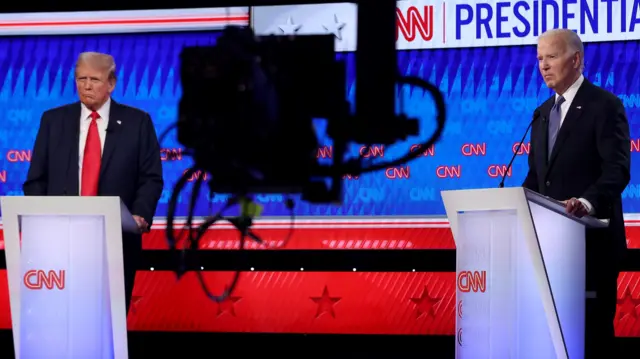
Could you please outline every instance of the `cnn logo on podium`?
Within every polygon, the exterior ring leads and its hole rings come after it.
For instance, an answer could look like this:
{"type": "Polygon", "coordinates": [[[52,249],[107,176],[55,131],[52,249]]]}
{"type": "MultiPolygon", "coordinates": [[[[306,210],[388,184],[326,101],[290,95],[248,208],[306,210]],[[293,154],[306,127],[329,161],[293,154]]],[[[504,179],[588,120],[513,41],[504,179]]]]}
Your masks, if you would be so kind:
{"type": "Polygon", "coordinates": [[[457,288],[462,292],[478,292],[485,293],[487,286],[487,275],[486,271],[460,271],[457,278],[457,288]]]}
{"type": "Polygon", "coordinates": [[[62,291],[65,287],[65,270],[60,270],[56,271],[52,270],[47,271],[43,270],[37,270],[28,270],[25,274],[23,280],[24,283],[27,288],[33,290],[40,290],[45,289],[52,290],[56,288],[62,291]]]}

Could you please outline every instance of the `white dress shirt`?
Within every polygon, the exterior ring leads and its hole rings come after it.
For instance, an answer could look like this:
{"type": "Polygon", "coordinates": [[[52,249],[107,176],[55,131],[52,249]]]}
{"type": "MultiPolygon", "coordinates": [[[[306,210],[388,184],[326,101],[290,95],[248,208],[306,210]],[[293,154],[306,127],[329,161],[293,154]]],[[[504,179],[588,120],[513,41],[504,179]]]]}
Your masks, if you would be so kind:
{"type": "MultiPolygon", "coordinates": [[[[80,130],[79,145],[79,193],[81,193],[82,181],[82,175],[84,152],[89,128],[91,121],[91,116],[92,111],[83,104],[81,104],[80,130]]],[[[111,101],[110,97],[105,104],[101,108],[96,111],[100,116],[96,121],[96,122],[101,143],[101,149],[104,150],[104,145],[106,137],[106,130],[108,125],[111,101]]]]}
{"type": "MultiPolygon", "coordinates": [[[[560,107],[561,114],[560,129],[564,121],[566,116],[577,93],[577,92],[584,81],[584,76],[580,74],[580,76],[562,95],[556,94],[555,98],[557,102],[558,97],[562,96],[565,100],[560,107]]],[[[585,206],[589,214],[593,214],[593,207],[590,202],[583,198],[578,198],[585,206]]]]}
{"type": "Polygon", "coordinates": [[[557,102],[558,97],[562,96],[566,100],[560,105],[561,114],[561,118],[560,127],[561,127],[573,101],[580,87],[584,81],[584,76],[582,75],[561,95],[557,93],[555,97],[557,102]]]}

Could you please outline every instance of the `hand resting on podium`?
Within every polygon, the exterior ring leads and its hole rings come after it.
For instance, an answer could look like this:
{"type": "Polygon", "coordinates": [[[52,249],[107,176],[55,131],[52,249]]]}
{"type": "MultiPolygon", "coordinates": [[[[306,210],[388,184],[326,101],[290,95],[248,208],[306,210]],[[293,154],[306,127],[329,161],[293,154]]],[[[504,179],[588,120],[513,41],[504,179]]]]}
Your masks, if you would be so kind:
{"type": "Polygon", "coordinates": [[[572,199],[561,201],[561,202],[565,207],[567,213],[575,216],[581,218],[586,215],[590,215],[590,209],[587,204],[583,201],[579,199],[575,198],[570,198],[572,199]]]}
{"type": "Polygon", "coordinates": [[[132,216],[136,223],[139,229],[140,233],[146,233],[150,231],[148,224],[145,219],[137,215],[132,215],[132,216]]]}

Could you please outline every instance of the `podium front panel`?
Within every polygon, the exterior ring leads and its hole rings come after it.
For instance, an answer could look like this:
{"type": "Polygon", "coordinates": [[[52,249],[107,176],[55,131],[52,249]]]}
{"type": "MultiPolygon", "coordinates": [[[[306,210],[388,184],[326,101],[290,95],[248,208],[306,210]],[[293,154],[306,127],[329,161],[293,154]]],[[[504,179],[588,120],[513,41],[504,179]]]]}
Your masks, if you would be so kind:
{"type": "Polygon", "coordinates": [[[107,262],[106,258],[105,225],[103,216],[83,216],[29,215],[21,217],[21,269],[24,276],[21,288],[20,325],[20,358],[114,358],[107,262]]]}
{"type": "Polygon", "coordinates": [[[458,225],[456,242],[457,258],[456,268],[457,276],[456,297],[457,301],[456,320],[456,358],[463,359],[516,358],[556,358],[555,350],[552,342],[541,299],[537,289],[535,273],[516,210],[492,210],[490,211],[468,211],[457,213],[458,225]]]}
{"type": "Polygon", "coordinates": [[[584,358],[586,293],[585,288],[585,266],[586,262],[585,253],[586,248],[585,237],[585,226],[564,216],[559,216],[532,202],[530,208],[536,231],[540,255],[544,260],[544,271],[541,275],[545,275],[553,299],[553,303],[560,326],[566,353],[569,358],[584,358]]]}

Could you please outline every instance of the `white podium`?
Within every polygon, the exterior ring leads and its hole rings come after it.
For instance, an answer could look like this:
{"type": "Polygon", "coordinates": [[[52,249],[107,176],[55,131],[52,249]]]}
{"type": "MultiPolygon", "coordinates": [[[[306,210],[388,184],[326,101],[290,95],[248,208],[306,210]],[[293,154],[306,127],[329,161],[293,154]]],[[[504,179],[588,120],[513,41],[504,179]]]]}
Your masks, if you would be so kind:
{"type": "Polygon", "coordinates": [[[118,197],[86,197],[67,196],[63,197],[0,197],[2,213],[15,354],[17,359],[72,359],[89,358],[96,359],[127,358],[127,343],[122,244],[122,231],[136,231],[135,221],[118,197]]]}
{"type": "Polygon", "coordinates": [[[585,228],[608,227],[608,220],[599,220],[592,217],[579,218],[566,214],[562,204],[532,191],[519,187],[514,188],[443,191],[442,196],[455,241],[457,253],[456,272],[456,358],[491,359],[513,358],[524,359],[568,358],[575,359],[584,358],[585,330],[585,228]]]}

